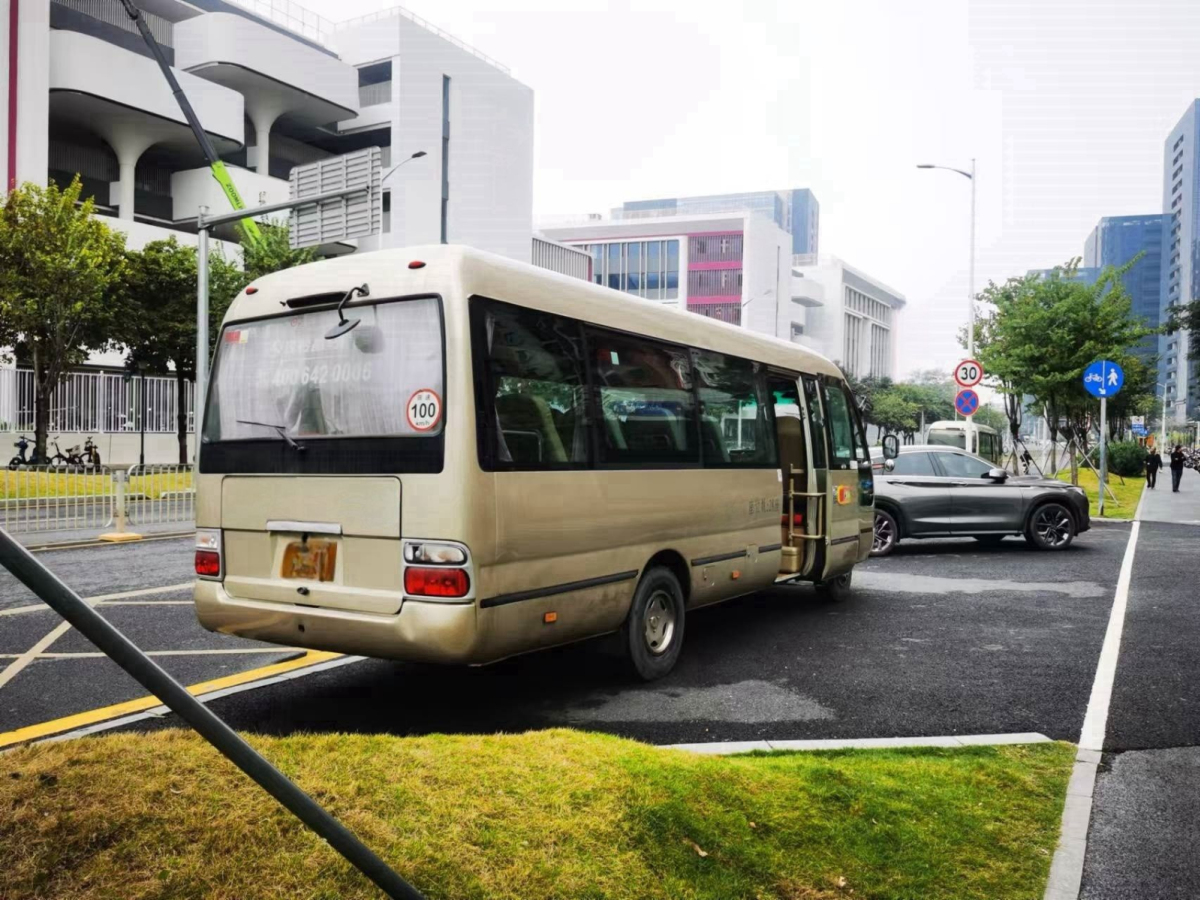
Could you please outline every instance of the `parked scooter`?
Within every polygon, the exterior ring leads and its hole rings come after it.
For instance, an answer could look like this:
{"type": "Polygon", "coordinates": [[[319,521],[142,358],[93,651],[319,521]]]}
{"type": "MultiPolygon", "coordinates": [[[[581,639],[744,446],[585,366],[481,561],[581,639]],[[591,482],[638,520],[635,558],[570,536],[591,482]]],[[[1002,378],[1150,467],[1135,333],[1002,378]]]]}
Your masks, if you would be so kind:
{"type": "Polygon", "coordinates": [[[30,445],[30,441],[27,437],[20,435],[14,445],[18,450],[18,455],[12,457],[8,464],[9,469],[14,470],[22,466],[34,466],[42,464],[42,460],[38,457],[35,449],[32,456],[27,457],[27,451],[30,445]]]}

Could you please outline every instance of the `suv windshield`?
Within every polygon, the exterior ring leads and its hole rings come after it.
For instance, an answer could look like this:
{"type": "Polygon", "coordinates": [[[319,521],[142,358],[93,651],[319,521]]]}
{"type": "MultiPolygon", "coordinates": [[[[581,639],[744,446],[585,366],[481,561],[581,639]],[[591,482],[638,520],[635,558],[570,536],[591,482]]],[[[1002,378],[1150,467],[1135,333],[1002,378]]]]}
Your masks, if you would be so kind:
{"type": "Polygon", "coordinates": [[[337,319],[329,309],[226,325],[219,341],[203,435],[205,442],[272,439],[337,437],[428,436],[441,432],[443,387],[442,334],[438,302],[434,297],[347,307],[347,314],[362,321],[348,333],[327,341],[324,334],[337,319]]]}

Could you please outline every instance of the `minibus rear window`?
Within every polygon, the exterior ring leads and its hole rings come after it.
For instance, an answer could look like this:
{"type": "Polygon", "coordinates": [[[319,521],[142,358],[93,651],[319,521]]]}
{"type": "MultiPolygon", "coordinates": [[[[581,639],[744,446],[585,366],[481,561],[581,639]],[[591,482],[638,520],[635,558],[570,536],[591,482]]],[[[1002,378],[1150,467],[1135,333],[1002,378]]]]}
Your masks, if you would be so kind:
{"type": "Polygon", "coordinates": [[[203,435],[206,443],[251,440],[300,441],[330,438],[390,437],[431,437],[441,433],[444,419],[443,340],[438,299],[426,297],[346,307],[345,318],[361,320],[351,331],[329,340],[325,335],[338,320],[333,310],[325,309],[226,325],[219,339],[203,435]]]}

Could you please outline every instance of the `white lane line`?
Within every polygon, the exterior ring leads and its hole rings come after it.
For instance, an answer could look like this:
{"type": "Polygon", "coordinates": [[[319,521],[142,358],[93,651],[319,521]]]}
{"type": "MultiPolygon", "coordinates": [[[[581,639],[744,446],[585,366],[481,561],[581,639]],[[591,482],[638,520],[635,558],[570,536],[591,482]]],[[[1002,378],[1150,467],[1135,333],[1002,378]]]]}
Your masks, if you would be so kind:
{"type": "Polygon", "coordinates": [[[666,745],[661,749],[674,749],[709,755],[724,755],[758,751],[813,751],[851,749],[882,749],[928,747],[959,748],[963,747],[1043,743],[1051,742],[1051,738],[1039,733],[1014,733],[1008,734],[955,735],[949,736],[795,740],[765,740],[718,742],[666,745]]]}
{"type": "Polygon", "coordinates": [[[1128,597],[1140,523],[1136,520],[1132,526],[1117,584],[1115,596],[1080,737],[1072,775],[1069,782],[1061,821],[1059,842],[1054,855],[1043,900],[1078,900],[1082,879],[1097,769],[1100,763],[1128,602],[1128,597]]]}
{"type": "Polygon", "coordinates": [[[2,671],[0,671],[0,690],[68,630],[72,627],[69,622],[63,621],[28,650],[19,656],[2,671]]]}
{"type": "MultiPolygon", "coordinates": [[[[207,703],[216,699],[251,691],[305,677],[332,669],[363,661],[366,658],[359,656],[343,657],[260,680],[211,692],[195,697],[200,703],[207,703]]],[[[33,743],[66,741],[117,728],[154,718],[161,718],[171,713],[167,706],[159,706],[149,710],[91,725],[69,732],[44,738],[33,743]]]]}
{"type": "MultiPolygon", "coordinates": [[[[194,587],[194,581],[184,583],[160,587],[142,589],[83,598],[85,602],[94,603],[106,603],[178,590],[188,589],[194,587]]],[[[14,615],[41,610],[47,610],[51,608],[43,603],[38,603],[4,610],[0,610],[0,616],[14,615]]],[[[164,603],[189,603],[192,601],[158,601],[164,603]]]]}

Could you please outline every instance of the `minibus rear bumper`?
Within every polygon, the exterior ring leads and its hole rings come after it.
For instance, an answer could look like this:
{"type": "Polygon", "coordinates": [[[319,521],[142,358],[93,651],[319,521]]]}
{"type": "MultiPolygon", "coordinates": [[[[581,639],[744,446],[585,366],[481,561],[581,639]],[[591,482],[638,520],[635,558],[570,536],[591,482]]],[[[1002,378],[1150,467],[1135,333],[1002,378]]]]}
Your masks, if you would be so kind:
{"type": "Polygon", "coordinates": [[[232,598],[220,582],[197,580],[194,591],[195,608],[200,624],[208,630],[278,644],[396,660],[442,663],[475,663],[479,643],[475,601],[459,602],[405,600],[399,613],[392,615],[378,615],[232,598]]]}

